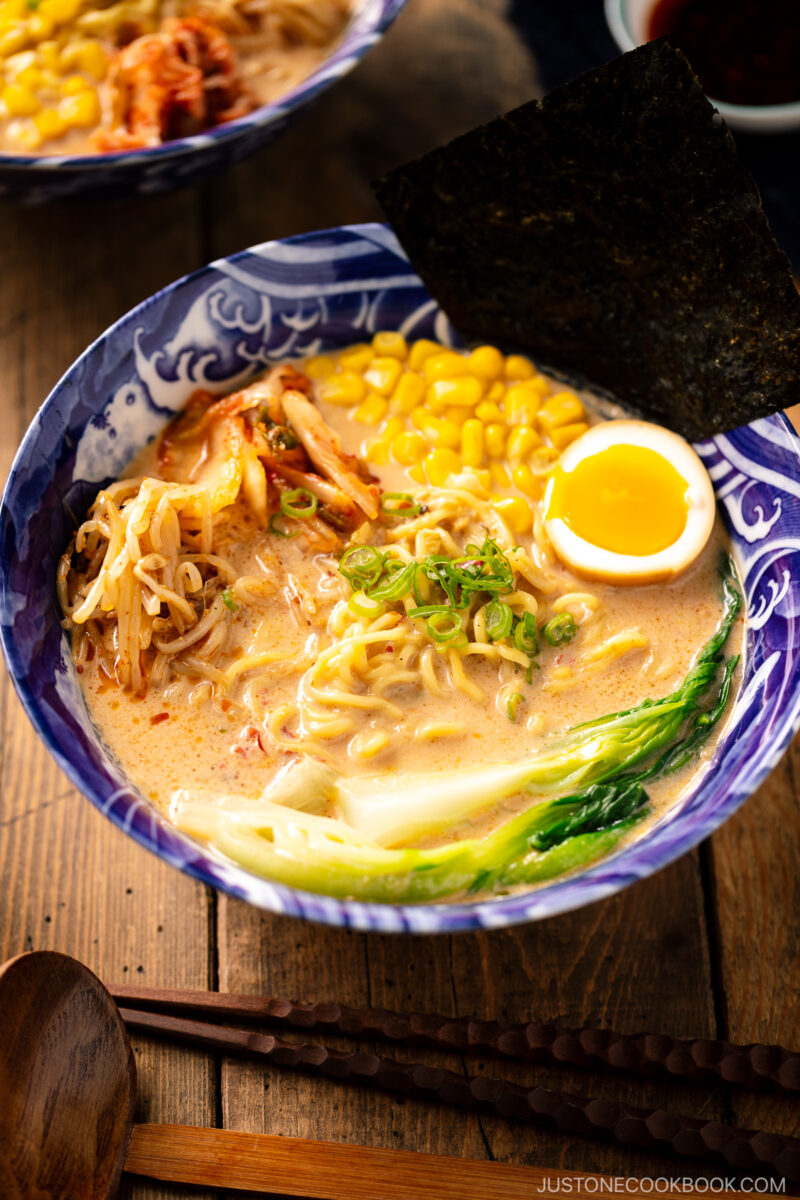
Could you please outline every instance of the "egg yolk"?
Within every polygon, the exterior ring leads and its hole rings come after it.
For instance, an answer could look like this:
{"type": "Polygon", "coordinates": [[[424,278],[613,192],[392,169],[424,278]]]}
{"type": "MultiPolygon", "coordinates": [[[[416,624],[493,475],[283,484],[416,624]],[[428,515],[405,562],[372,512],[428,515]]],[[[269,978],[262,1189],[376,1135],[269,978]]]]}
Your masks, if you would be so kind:
{"type": "Polygon", "coordinates": [[[620,444],[611,446],[578,462],[572,471],[555,470],[546,519],[561,518],[577,536],[602,549],[621,554],[640,556],[655,554],[674,544],[685,530],[688,516],[688,483],[663,456],[652,450],[641,446],[620,444]]]}

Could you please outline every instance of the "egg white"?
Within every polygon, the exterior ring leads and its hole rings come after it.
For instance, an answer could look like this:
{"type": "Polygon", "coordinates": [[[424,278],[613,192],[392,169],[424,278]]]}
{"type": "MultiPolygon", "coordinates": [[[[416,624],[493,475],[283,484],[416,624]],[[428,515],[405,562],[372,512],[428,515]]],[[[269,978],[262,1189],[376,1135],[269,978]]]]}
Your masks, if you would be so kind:
{"type": "Polygon", "coordinates": [[[569,567],[583,577],[619,585],[637,585],[668,581],[684,571],[701,553],[711,533],[715,517],[715,497],[710,477],[698,456],[686,440],[661,426],[637,420],[609,420],[592,427],[565,450],[557,465],[566,472],[573,471],[579,462],[613,445],[632,445],[646,448],[666,459],[686,482],[687,521],[683,532],[673,544],[656,553],[648,555],[630,555],[603,549],[577,535],[562,518],[547,516],[554,485],[552,476],[545,492],[543,507],[546,532],[558,557],[569,567]]]}

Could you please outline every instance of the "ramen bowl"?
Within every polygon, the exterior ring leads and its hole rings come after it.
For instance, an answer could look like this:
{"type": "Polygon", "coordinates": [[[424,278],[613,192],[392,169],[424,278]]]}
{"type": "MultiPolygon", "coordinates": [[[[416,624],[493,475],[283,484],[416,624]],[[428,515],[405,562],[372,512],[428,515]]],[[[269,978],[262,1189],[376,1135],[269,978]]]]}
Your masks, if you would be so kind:
{"type": "Polygon", "coordinates": [[[58,560],[99,488],[113,479],[200,386],[219,393],[241,386],[271,361],[314,354],[367,339],[377,329],[398,329],[409,339],[427,337],[457,345],[456,333],[416,276],[390,229],[378,224],[339,228],[261,245],[215,263],[161,291],[112,326],[72,366],[38,412],[16,456],[0,510],[0,633],[10,672],[25,709],[46,746],[74,784],[118,827],[164,860],[212,886],[273,912],[359,929],[428,933],[497,927],[549,917],[608,896],[668,864],[710,834],[745,800],[775,765],[800,723],[800,595],[791,582],[800,572],[800,440],[781,414],[696,445],[712,479],[744,586],[747,615],[745,662],[741,687],[709,768],[680,799],[639,837],[583,871],[528,891],[487,900],[408,906],[372,904],[308,893],[258,877],[180,832],[127,779],[90,720],[61,621],[55,585],[58,560]]]}
{"type": "Polygon", "coordinates": [[[259,150],[282,132],[293,117],[353,68],[380,39],[407,0],[359,0],[344,33],[332,51],[310,75],[278,99],[243,116],[200,133],[152,147],[122,152],[87,155],[40,156],[0,153],[0,199],[34,205],[89,200],[97,202],[109,202],[145,196],[196,183],[231,166],[259,150]]]}

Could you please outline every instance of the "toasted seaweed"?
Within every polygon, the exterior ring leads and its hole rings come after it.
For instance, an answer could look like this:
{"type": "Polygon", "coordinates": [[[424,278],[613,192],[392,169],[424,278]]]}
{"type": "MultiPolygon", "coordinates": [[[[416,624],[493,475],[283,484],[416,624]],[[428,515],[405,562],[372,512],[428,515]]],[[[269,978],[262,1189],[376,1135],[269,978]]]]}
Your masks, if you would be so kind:
{"type": "Polygon", "coordinates": [[[684,56],[662,40],[645,45],[385,176],[376,186],[377,195],[419,275],[460,332],[470,341],[484,341],[529,353],[539,365],[575,383],[605,390],[629,409],[696,440],[744,424],[800,400],[800,302],[787,261],[773,239],[754,181],[741,165],[726,125],[705,97],[684,56]]]}

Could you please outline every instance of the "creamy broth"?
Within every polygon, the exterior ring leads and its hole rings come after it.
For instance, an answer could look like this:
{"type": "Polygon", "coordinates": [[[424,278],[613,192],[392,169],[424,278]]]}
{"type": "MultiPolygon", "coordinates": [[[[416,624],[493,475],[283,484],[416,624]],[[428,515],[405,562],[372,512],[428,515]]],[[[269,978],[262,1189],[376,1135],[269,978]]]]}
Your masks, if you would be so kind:
{"type": "MultiPolygon", "coordinates": [[[[205,803],[229,796],[256,801],[280,771],[308,755],[346,776],[397,775],[413,771],[435,772],[522,759],[574,725],[668,695],[678,689],[721,618],[719,562],[727,547],[719,520],[699,558],[671,582],[632,587],[585,580],[559,562],[537,528],[514,539],[520,554],[529,557],[543,584],[538,596],[540,623],[566,609],[579,615],[573,639],[562,645],[541,644],[526,678],[519,665],[501,658],[465,654],[463,687],[456,680],[457,663],[444,652],[433,656],[434,686],[426,686],[410,671],[375,696],[358,681],[339,684],[343,698],[320,669],[326,652],[356,627],[349,609],[354,585],[339,572],[339,559],[350,538],[362,544],[398,545],[405,520],[380,518],[332,536],[336,544],[326,549],[299,526],[289,538],[282,524],[267,530],[243,492],[214,517],[213,550],[236,580],[250,580],[244,592],[227,593],[222,652],[203,657],[203,641],[190,667],[133,690],[120,687],[103,654],[78,653],[78,670],[91,715],[109,748],[141,791],[163,811],[190,810],[195,797],[205,803]]],[[[356,410],[327,402],[319,385],[314,386],[316,409],[350,449],[372,458],[373,481],[386,493],[429,495],[398,462],[375,462],[376,429],[356,418],[356,410]]],[[[413,844],[434,848],[464,837],[483,837],[532,804],[529,795],[519,793],[441,831],[425,831],[413,844]]],[[[648,817],[626,836],[636,836],[672,805],[712,757],[713,741],[700,757],[672,776],[648,782],[648,817]]],[[[164,474],[158,444],[146,449],[125,473],[131,480],[164,474]]],[[[388,672],[396,651],[416,668],[422,656],[399,645],[402,614],[397,615],[397,647],[387,633],[379,645],[388,672]]],[[[461,545],[476,537],[476,524],[455,516],[450,529],[461,545]]],[[[726,654],[741,652],[744,622],[736,621],[726,654]]],[[[494,501],[515,491],[493,483],[494,501]]],[[[337,817],[335,805],[328,804],[323,815],[337,817]]]]}

